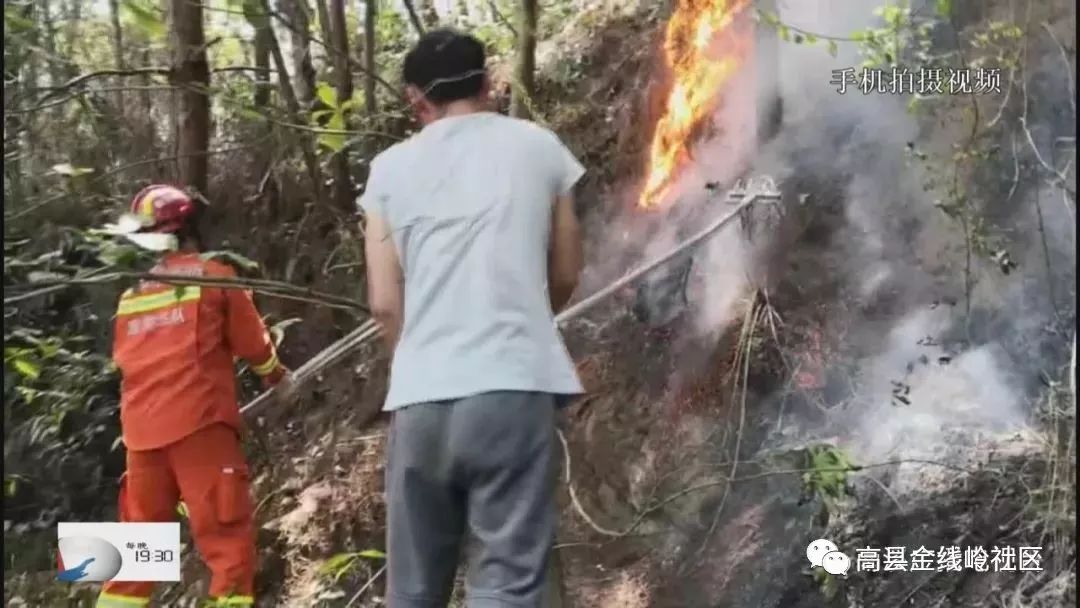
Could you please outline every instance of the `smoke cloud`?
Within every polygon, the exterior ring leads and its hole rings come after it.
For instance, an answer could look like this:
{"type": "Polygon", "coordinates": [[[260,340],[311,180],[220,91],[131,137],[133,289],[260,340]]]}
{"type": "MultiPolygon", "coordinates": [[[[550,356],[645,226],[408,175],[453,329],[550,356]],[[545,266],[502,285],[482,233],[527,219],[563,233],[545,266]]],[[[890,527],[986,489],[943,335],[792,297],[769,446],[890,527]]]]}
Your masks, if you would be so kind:
{"type": "MultiPolygon", "coordinates": [[[[1042,373],[1055,374],[1067,358],[1074,318],[1075,258],[1072,203],[1042,175],[1029,171],[998,184],[995,176],[979,177],[988,196],[978,210],[1002,239],[1016,268],[1007,274],[987,252],[968,253],[963,226],[935,205],[941,194],[926,188],[927,168],[909,157],[909,141],[945,157],[963,132],[960,126],[928,124],[906,110],[907,97],[861,93],[856,89],[841,95],[831,82],[834,70],[858,67],[862,60],[853,44],[839,43],[835,58],[821,46],[780,43],[777,60],[759,53],[726,89],[714,119],[715,135],[695,145],[693,165],[679,178],[676,203],[643,241],[626,230],[604,249],[619,250],[608,268],[627,266],[627,256],[655,257],[724,211],[704,193],[706,182],[729,183],[746,173],[771,175],[782,185],[787,199],[810,196],[801,214],[827,234],[816,242],[786,241],[773,221],[747,231],[734,222],[696,255],[688,292],[694,320],[688,338],[714,340],[743,316],[740,306],[758,288],[788,282],[801,297],[772,303],[794,316],[821,309],[819,329],[839,359],[825,361],[828,376],[842,375],[848,390],[826,395],[826,420],[786,419],[783,442],[835,438],[862,462],[909,458],[963,459],[962,448],[980,437],[1016,431],[1027,425],[1042,373]],[[761,93],[773,87],[783,97],[783,124],[776,138],[760,146],[747,126],[757,124],[761,93]],[[776,255],[786,259],[777,277],[776,255]]],[[[842,38],[875,23],[880,0],[807,0],[780,4],[780,20],[806,31],[842,38]]],[[[1074,132],[1075,113],[1033,112],[1028,121],[1048,151],[1058,136],[1074,132]]],[[[1067,104],[1070,93],[1063,79],[1034,82],[1043,107],[1067,104]]],[[[1043,45],[1034,66],[1053,61],[1056,47],[1043,45]]],[[[1012,178],[1011,145],[1006,139],[1003,174],[1012,178]]],[[[1021,161],[1031,161],[1030,148],[1017,146],[1021,161]]],[[[899,476],[892,481],[898,487],[912,481],[899,476]]],[[[788,352],[796,360],[805,353],[788,352]]]]}

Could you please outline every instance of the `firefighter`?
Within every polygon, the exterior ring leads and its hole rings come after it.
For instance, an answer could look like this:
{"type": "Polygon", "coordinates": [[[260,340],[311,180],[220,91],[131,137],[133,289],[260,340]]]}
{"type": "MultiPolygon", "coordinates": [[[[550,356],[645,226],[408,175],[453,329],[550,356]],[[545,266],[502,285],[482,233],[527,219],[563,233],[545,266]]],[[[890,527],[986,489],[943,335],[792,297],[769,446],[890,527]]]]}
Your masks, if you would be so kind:
{"type": "MultiPolygon", "coordinates": [[[[279,395],[291,395],[290,371],[279,361],[274,345],[248,291],[228,288],[171,285],[147,280],[122,294],[116,316],[113,357],[121,373],[121,429],[127,452],[119,499],[119,519],[124,522],[164,522],[176,520],[178,502],[183,501],[195,546],[211,572],[210,606],[252,606],[256,561],[255,532],[249,474],[240,438],[241,424],[234,379],[234,357],[245,359],[266,387],[279,385],[279,395]]],[[[131,213],[140,219],[137,237],[162,236],[173,243],[151,273],[213,278],[235,277],[234,270],[221,262],[201,259],[195,219],[196,203],[182,190],[172,186],[155,185],[142,189],[131,202],[131,213]]],[[[154,582],[107,582],[98,598],[97,608],[129,608],[148,605],[154,582]]]]}

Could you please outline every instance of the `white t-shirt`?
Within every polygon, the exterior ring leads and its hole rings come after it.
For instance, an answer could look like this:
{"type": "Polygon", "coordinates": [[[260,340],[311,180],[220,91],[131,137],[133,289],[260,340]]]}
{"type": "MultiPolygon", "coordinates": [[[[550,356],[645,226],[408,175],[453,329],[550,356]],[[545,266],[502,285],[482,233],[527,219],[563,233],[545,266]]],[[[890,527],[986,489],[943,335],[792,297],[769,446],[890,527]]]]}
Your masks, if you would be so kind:
{"type": "Polygon", "coordinates": [[[554,322],[547,289],[548,252],[553,204],[557,195],[568,193],[585,170],[553,132],[530,122],[485,112],[443,118],[430,124],[408,140],[392,146],[373,159],[365,191],[358,201],[361,207],[387,221],[404,273],[404,324],[392,364],[390,386],[384,410],[391,410],[418,403],[454,399],[497,390],[537,391],[567,396],[583,392],[576,371],[554,322]]]}

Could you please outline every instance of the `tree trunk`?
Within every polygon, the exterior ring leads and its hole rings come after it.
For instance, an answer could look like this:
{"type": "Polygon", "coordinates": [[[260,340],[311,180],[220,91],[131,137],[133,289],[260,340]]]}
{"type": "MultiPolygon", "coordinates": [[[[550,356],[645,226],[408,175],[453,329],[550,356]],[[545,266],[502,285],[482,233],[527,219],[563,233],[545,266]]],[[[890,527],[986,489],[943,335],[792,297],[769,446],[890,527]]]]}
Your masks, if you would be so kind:
{"type": "Polygon", "coordinates": [[[82,0],[71,0],[66,18],[65,44],[66,50],[63,54],[64,65],[63,69],[64,75],[62,79],[65,82],[78,75],[79,67],[71,58],[81,55],[76,48],[76,41],[80,39],[81,28],[83,21],[81,17],[82,13],[82,0]]]}
{"type": "Polygon", "coordinates": [[[403,0],[407,12],[410,20],[414,28],[420,37],[425,33],[425,28],[421,19],[412,1],[413,0],[403,0]]]}
{"type": "Polygon", "coordinates": [[[210,82],[203,26],[203,13],[202,4],[185,0],[170,0],[172,66],[171,83],[179,88],[177,148],[179,178],[182,184],[195,189],[204,196],[207,192],[208,172],[207,153],[209,143],[210,117],[209,98],[207,94],[210,82]]]}
{"type": "Polygon", "coordinates": [[[246,19],[254,31],[253,53],[255,67],[258,68],[255,74],[255,90],[253,96],[253,105],[259,109],[264,109],[269,105],[271,89],[270,78],[270,44],[268,39],[271,34],[271,27],[270,18],[254,0],[249,0],[243,3],[243,9],[246,19]]]}
{"type": "MultiPolygon", "coordinates": [[[[329,55],[334,55],[335,46],[333,28],[334,27],[330,12],[327,7],[326,0],[314,0],[319,22],[321,37],[325,44],[329,55]]],[[[337,56],[332,56],[327,58],[336,66],[337,56]]]]}
{"type": "MultiPolygon", "coordinates": [[[[330,0],[329,10],[331,37],[328,42],[334,50],[333,61],[335,76],[337,100],[339,107],[351,99],[353,94],[353,84],[349,66],[348,43],[348,28],[346,17],[345,0],[330,0]]],[[[336,204],[341,210],[349,210],[353,203],[353,190],[349,167],[348,147],[346,146],[337,152],[333,160],[334,168],[333,196],[336,204]]],[[[350,110],[342,110],[344,129],[348,129],[350,125],[350,110]]],[[[324,0],[316,0],[321,4],[324,0]]]]}
{"type": "Polygon", "coordinates": [[[518,21],[518,43],[516,63],[510,110],[510,115],[519,118],[531,118],[530,106],[535,88],[534,80],[537,15],[537,0],[519,0],[518,21]]]}
{"type": "MultiPolygon", "coordinates": [[[[278,74],[279,89],[289,111],[295,121],[302,127],[307,125],[307,116],[303,111],[289,78],[284,56],[272,29],[268,29],[269,34],[267,40],[269,44],[271,56],[278,74]]],[[[304,131],[299,131],[297,137],[312,184],[312,188],[316,201],[322,200],[322,181],[317,157],[310,136],[310,132],[304,131]]],[[[269,0],[260,0],[260,4],[266,14],[270,14],[269,0]]]]}
{"type": "Polygon", "coordinates": [[[364,83],[365,105],[366,113],[371,117],[377,112],[376,89],[376,73],[377,69],[376,58],[377,42],[376,37],[377,5],[375,0],[365,0],[365,40],[364,61],[366,72],[364,83]]]}
{"type": "MultiPolygon", "coordinates": [[[[123,52],[123,32],[120,20],[119,0],[109,0],[110,18],[112,29],[112,41],[115,69],[120,70],[125,69],[125,64],[123,52]]],[[[118,111],[122,113],[124,108],[124,96],[122,91],[116,91],[116,104],[118,111]]]]}
{"type": "MultiPolygon", "coordinates": [[[[139,96],[144,113],[144,136],[148,157],[155,158],[159,156],[158,147],[158,129],[154,114],[153,97],[148,87],[153,86],[153,79],[150,75],[146,75],[140,81],[144,88],[140,91],[139,96]]],[[[154,173],[154,181],[163,181],[168,173],[167,166],[159,161],[152,166],[154,173]]],[[[151,52],[149,48],[144,48],[141,53],[139,61],[142,67],[149,67],[153,65],[151,52]]]]}
{"type": "Polygon", "coordinates": [[[305,108],[309,108],[314,97],[316,73],[311,59],[310,42],[310,23],[309,10],[306,0],[283,0],[282,7],[290,24],[291,47],[294,77],[294,89],[298,102],[305,108]]]}
{"type": "Polygon", "coordinates": [[[41,0],[40,4],[41,14],[41,24],[43,31],[43,39],[51,86],[60,86],[64,81],[64,68],[59,59],[56,37],[56,29],[51,9],[50,0],[41,0]]]}

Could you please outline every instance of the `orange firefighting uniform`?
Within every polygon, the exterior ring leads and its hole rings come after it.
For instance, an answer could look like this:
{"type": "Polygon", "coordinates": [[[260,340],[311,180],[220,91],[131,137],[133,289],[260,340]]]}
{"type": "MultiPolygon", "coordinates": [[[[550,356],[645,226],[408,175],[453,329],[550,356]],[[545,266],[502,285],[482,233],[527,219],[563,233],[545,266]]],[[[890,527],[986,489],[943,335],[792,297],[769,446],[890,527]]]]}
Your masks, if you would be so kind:
{"type": "MultiPolygon", "coordinates": [[[[212,573],[209,595],[216,606],[253,606],[253,589],[256,564],[255,533],[247,467],[240,440],[241,420],[237,402],[233,364],[234,357],[244,358],[269,386],[277,383],[287,371],[278,360],[273,344],[248,291],[144,282],[122,295],[116,317],[113,357],[122,374],[121,401],[122,436],[127,449],[127,469],[121,480],[119,512],[121,521],[142,522],[175,521],[178,500],[186,505],[194,544],[212,573]]],[[[232,268],[215,261],[203,261],[197,254],[168,253],[153,272],[222,278],[236,276],[232,268]]],[[[97,608],[129,608],[148,605],[154,582],[107,582],[98,600],[97,608]]]]}

